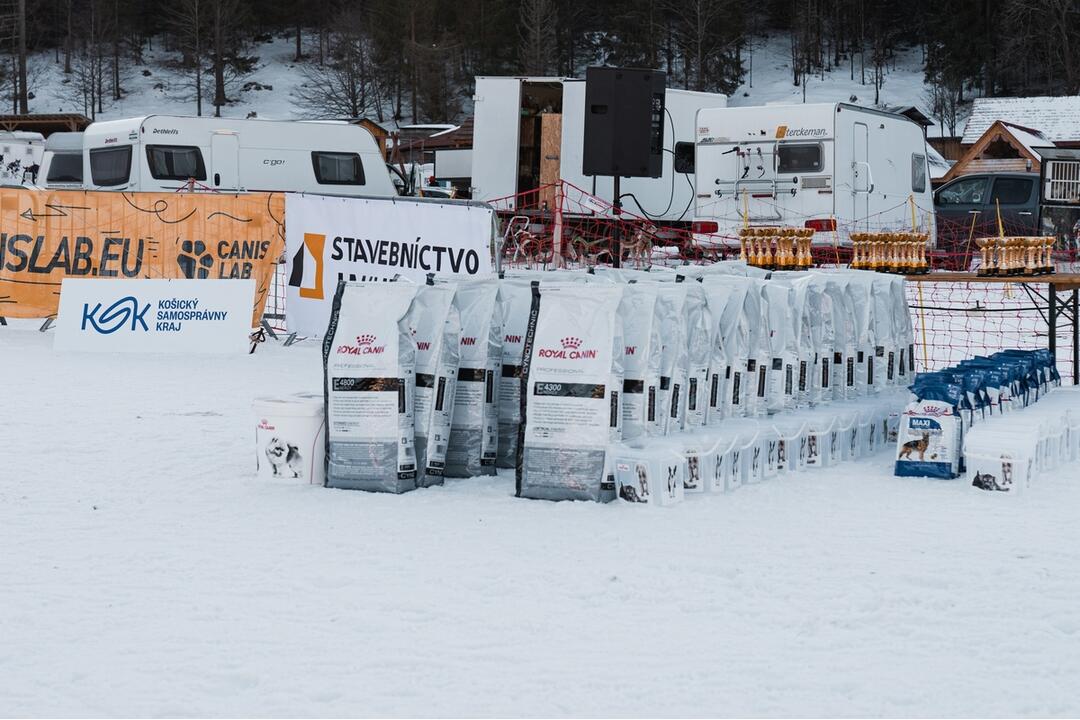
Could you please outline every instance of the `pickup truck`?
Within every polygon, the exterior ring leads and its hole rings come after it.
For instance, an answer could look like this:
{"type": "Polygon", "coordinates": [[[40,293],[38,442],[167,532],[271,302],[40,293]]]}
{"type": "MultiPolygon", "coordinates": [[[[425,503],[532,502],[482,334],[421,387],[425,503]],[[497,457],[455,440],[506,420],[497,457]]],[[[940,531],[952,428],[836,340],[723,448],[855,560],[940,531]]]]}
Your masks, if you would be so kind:
{"type": "Polygon", "coordinates": [[[969,235],[979,237],[998,233],[998,207],[1006,235],[1038,235],[1039,175],[1035,173],[988,173],[961,176],[940,187],[934,194],[934,202],[937,219],[939,248],[944,249],[964,243],[969,235]],[[976,226],[972,234],[972,222],[976,226]]]}

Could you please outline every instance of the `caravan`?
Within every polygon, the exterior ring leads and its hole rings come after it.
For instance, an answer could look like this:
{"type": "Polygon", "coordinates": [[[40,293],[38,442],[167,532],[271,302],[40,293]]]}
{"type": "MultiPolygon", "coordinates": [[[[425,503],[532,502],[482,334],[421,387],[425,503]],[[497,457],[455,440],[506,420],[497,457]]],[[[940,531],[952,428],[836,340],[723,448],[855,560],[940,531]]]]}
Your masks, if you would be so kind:
{"type": "MultiPolygon", "coordinates": [[[[555,193],[552,184],[561,179],[608,202],[614,201],[612,177],[585,176],[583,172],[583,151],[586,81],[572,78],[506,77],[476,77],[471,180],[473,198],[487,202],[505,198],[500,205],[506,209],[523,209],[527,206],[552,205],[555,193]]],[[[667,89],[665,95],[664,150],[662,174],[659,178],[627,178],[620,183],[624,206],[632,213],[666,224],[683,222],[689,226],[694,201],[691,169],[680,170],[682,159],[693,157],[695,117],[699,110],[727,107],[727,96],[720,94],[667,89]]]]}
{"type": "Polygon", "coordinates": [[[40,133],[23,131],[0,131],[0,185],[32,185],[36,182],[44,150],[44,137],[40,133]]]}
{"type": "Polygon", "coordinates": [[[45,148],[37,181],[38,185],[47,189],[59,190],[66,189],[83,189],[83,132],[57,132],[51,134],[45,141],[45,148]]]}
{"type": "Polygon", "coordinates": [[[703,244],[715,243],[717,234],[733,245],[739,229],[745,225],[778,225],[814,228],[816,242],[844,240],[851,231],[911,230],[913,218],[919,230],[935,238],[935,221],[925,139],[921,127],[904,116],[853,105],[833,103],[701,110],[697,115],[694,169],[696,194],[694,228],[703,244]]]}
{"type": "Polygon", "coordinates": [[[83,136],[83,188],[116,191],[173,191],[188,187],[218,191],[289,191],[351,196],[394,197],[397,193],[375,139],[366,128],[345,122],[281,121],[155,115],[138,118],[92,123],[83,136]]]}

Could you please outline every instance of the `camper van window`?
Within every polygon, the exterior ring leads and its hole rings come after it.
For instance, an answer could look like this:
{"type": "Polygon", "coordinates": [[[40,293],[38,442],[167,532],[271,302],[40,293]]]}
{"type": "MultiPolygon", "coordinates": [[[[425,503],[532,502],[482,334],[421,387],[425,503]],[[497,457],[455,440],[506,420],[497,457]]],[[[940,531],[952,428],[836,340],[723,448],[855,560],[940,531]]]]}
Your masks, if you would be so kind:
{"type": "Polygon", "coordinates": [[[317,183],[324,184],[365,185],[365,178],[362,163],[359,155],[355,153],[312,152],[312,160],[317,183]]]}
{"type": "Polygon", "coordinates": [[[912,154],[912,191],[920,193],[926,191],[926,159],[924,155],[918,154],[912,154]]]}
{"type": "Polygon", "coordinates": [[[125,184],[129,181],[132,151],[131,145],[109,148],[94,149],[90,151],[91,177],[94,185],[107,187],[125,184]]]}
{"type": "Polygon", "coordinates": [[[46,183],[82,183],[82,155],[73,153],[55,153],[49,166],[49,170],[46,183]]]}
{"type": "Polygon", "coordinates": [[[674,171],[680,173],[693,173],[695,170],[695,144],[691,142],[676,142],[674,148],[674,171]]]}
{"type": "Polygon", "coordinates": [[[192,146],[147,145],[147,157],[151,174],[153,178],[161,180],[178,180],[185,181],[193,178],[202,181],[206,180],[206,172],[201,152],[198,147],[192,146]]]}
{"type": "Polygon", "coordinates": [[[807,173],[818,172],[822,170],[822,147],[820,143],[811,144],[780,144],[777,151],[778,157],[778,173],[807,173]]]}

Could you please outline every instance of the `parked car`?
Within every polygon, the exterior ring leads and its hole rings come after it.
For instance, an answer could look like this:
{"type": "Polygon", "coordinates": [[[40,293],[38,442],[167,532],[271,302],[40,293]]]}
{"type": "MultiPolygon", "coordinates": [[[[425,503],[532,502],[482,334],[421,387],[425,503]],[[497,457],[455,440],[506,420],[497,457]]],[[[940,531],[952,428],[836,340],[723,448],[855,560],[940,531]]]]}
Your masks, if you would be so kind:
{"type": "Polygon", "coordinates": [[[966,241],[969,235],[976,237],[998,233],[998,208],[1005,233],[1015,235],[1038,235],[1039,175],[1035,173],[987,173],[961,176],[943,185],[934,193],[934,204],[938,221],[939,247],[944,244],[939,241],[944,240],[955,246],[966,241]]]}

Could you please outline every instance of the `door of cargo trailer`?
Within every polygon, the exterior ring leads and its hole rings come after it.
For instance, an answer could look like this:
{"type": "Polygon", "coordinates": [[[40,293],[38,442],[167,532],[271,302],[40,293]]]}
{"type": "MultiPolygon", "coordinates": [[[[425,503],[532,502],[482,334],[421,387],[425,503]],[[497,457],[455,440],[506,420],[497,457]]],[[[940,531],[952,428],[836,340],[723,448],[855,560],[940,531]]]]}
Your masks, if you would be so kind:
{"type": "MultiPolygon", "coordinates": [[[[474,99],[474,114],[472,182],[474,199],[488,201],[513,195],[517,192],[517,186],[521,100],[521,80],[517,78],[477,77],[474,99]]],[[[514,209],[512,198],[502,209],[514,209]]]]}

